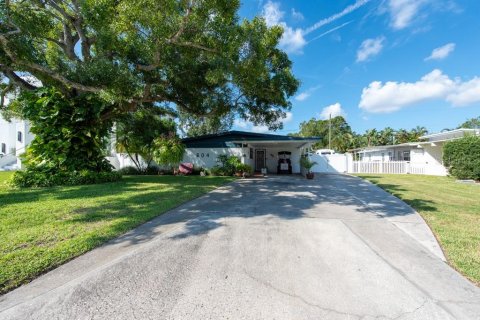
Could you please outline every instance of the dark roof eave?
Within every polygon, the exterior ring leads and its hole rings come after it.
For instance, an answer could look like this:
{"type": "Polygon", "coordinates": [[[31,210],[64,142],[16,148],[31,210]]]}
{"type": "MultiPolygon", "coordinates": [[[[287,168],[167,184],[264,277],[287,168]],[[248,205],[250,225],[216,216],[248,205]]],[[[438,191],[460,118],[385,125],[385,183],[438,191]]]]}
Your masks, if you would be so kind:
{"type": "Polygon", "coordinates": [[[205,135],[201,136],[186,138],[182,139],[182,142],[186,143],[191,142],[213,138],[218,138],[232,136],[232,141],[303,141],[310,142],[308,141],[317,142],[321,137],[297,137],[280,135],[257,133],[238,131],[228,131],[223,133],[205,135]],[[234,136],[238,136],[234,138],[234,136]]]}

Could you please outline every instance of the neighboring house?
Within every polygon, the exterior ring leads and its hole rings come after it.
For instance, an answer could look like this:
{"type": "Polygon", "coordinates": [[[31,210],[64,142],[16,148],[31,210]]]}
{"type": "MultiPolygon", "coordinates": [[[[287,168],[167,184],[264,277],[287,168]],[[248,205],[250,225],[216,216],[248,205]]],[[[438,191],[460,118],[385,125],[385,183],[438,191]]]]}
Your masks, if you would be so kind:
{"type": "Polygon", "coordinates": [[[306,138],[278,135],[236,131],[230,131],[221,133],[188,138],[182,140],[186,147],[184,162],[188,162],[193,163],[196,167],[209,168],[219,164],[217,159],[219,155],[231,155],[239,157],[244,164],[248,164],[256,171],[261,171],[262,168],[266,168],[268,173],[301,173],[300,162],[301,155],[307,153],[313,144],[318,142],[319,138],[312,137],[306,138]]]}
{"type": "MultiPolygon", "coordinates": [[[[374,163],[402,162],[410,164],[404,167],[396,166],[407,172],[390,172],[393,173],[418,173],[434,175],[446,175],[447,171],[443,164],[443,147],[446,142],[463,137],[466,135],[480,135],[480,129],[458,129],[454,130],[431,134],[420,137],[421,141],[392,145],[368,147],[351,150],[362,165],[358,165],[352,172],[363,172],[380,173],[378,172],[372,172],[383,169],[391,171],[387,165],[379,166],[374,163]],[[373,163],[370,167],[368,163],[373,163]]],[[[396,165],[392,164],[392,170],[396,165]]]]}
{"type": "Polygon", "coordinates": [[[23,120],[13,119],[10,122],[5,120],[0,114],[0,170],[13,170],[21,168],[21,161],[18,156],[25,152],[27,146],[33,139],[34,135],[30,133],[29,129],[30,127],[28,122],[23,120]]]}

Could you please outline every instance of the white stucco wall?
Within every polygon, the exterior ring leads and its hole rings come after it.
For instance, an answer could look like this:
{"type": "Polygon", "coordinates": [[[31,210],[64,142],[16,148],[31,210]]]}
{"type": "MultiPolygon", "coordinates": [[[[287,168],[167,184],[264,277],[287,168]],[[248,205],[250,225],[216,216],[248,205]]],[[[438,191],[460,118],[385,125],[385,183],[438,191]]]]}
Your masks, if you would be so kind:
{"type": "Polygon", "coordinates": [[[239,157],[244,160],[243,154],[245,154],[248,158],[248,154],[246,152],[247,148],[241,148],[187,148],[184,155],[183,162],[193,163],[195,167],[210,168],[218,164],[217,159],[219,155],[225,154],[230,156],[233,155],[239,157]]]}
{"type": "Polygon", "coordinates": [[[443,143],[436,142],[434,146],[430,145],[423,145],[424,151],[425,149],[424,155],[424,159],[427,164],[426,169],[426,174],[433,175],[447,175],[448,171],[443,165],[443,143]]]}
{"type": "Polygon", "coordinates": [[[15,138],[16,127],[15,123],[11,123],[4,120],[0,115],[0,147],[3,142],[6,146],[6,154],[10,153],[12,148],[15,148],[16,139],[15,138]]]}
{"type": "Polygon", "coordinates": [[[253,150],[253,158],[250,160],[250,147],[222,148],[187,148],[182,162],[188,162],[192,163],[197,167],[210,168],[218,164],[217,159],[218,156],[224,154],[236,156],[240,158],[242,162],[249,165],[255,170],[255,162],[256,150],[266,150],[266,165],[269,173],[277,173],[278,157],[278,152],[283,151],[288,151],[292,152],[291,158],[292,168],[292,173],[300,173],[300,167],[299,163],[301,154],[301,150],[297,148],[285,147],[277,147],[273,148],[269,147],[258,147],[252,146],[253,150]]]}
{"type": "MultiPolygon", "coordinates": [[[[16,156],[16,163],[17,167],[20,168],[21,166],[21,162],[18,156],[25,152],[27,146],[30,144],[34,137],[34,135],[30,133],[30,126],[28,122],[23,120],[14,119],[10,122],[7,121],[0,116],[0,145],[5,142],[6,148],[6,155],[16,156]],[[18,142],[18,132],[22,132],[22,140],[18,142]]],[[[7,164],[4,160],[2,163],[2,167],[7,166],[11,166],[15,161],[10,161],[7,164]]]]}

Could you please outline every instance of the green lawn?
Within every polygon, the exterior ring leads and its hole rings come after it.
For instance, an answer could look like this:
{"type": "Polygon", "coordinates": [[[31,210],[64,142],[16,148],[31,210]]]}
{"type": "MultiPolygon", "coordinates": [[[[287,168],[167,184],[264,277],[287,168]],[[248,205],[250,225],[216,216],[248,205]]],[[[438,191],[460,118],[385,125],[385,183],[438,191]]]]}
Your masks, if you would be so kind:
{"type": "Polygon", "coordinates": [[[364,174],[357,175],[374,183],[408,203],[420,213],[432,229],[440,243],[451,265],[478,285],[480,281],[480,185],[463,184],[456,182],[453,178],[418,175],[371,175],[364,174]]]}
{"type": "Polygon", "coordinates": [[[185,177],[163,176],[134,176],[124,177],[120,182],[95,185],[17,190],[10,188],[4,183],[12,173],[0,172],[0,293],[4,293],[65,262],[100,245],[105,242],[181,204],[232,180],[226,177],[205,177],[195,176],[185,177]]]}

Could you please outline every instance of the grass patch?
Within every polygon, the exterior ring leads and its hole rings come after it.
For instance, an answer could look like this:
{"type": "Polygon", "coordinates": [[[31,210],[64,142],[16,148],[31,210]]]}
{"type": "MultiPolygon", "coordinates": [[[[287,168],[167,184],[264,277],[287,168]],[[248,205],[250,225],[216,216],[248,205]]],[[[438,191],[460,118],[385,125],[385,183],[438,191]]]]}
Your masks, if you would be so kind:
{"type": "Polygon", "coordinates": [[[480,185],[463,184],[456,182],[453,178],[421,175],[374,175],[362,174],[357,176],[368,180],[403,200],[417,210],[430,226],[440,243],[450,264],[476,284],[480,286],[480,185]]]}
{"type": "Polygon", "coordinates": [[[8,181],[13,175],[14,172],[10,171],[0,171],[0,190],[5,187],[5,185],[8,181]]]}
{"type": "Polygon", "coordinates": [[[0,172],[0,293],[4,293],[69,260],[88,251],[165,212],[183,203],[199,196],[234,179],[227,177],[209,177],[191,176],[187,177],[161,176],[126,176],[119,182],[94,185],[14,190],[4,183],[13,174],[9,172],[0,172]]]}

